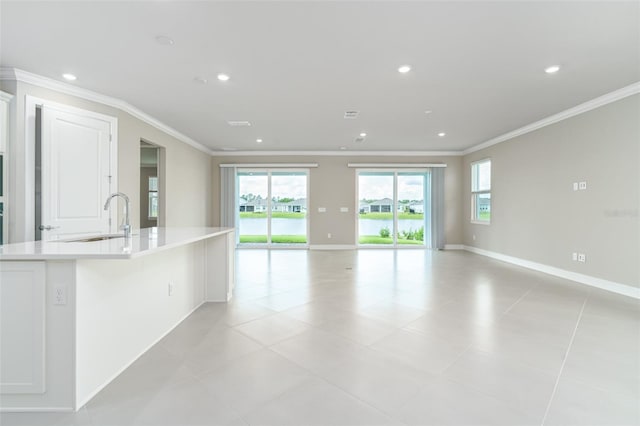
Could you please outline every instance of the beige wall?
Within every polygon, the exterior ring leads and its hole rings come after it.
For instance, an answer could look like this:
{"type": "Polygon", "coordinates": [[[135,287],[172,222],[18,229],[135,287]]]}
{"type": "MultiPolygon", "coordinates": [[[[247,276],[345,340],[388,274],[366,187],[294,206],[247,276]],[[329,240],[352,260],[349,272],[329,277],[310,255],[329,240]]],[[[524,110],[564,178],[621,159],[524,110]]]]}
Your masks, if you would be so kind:
{"type": "Polygon", "coordinates": [[[523,259],[640,288],[640,231],[638,214],[640,202],[640,95],[635,95],[488,148],[466,155],[463,160],[463,204],[464,244],[523,259]],[[489,226],[470,224],[470,162],[484,158],[492,159],[492,221],[489,226]],[[572,183],[587,180],[587,190],[573,192],[572,183]],[[572,261],[572,252],[586,253],[585,264],[572,261]]]}
{"type": "Polygon", "coordinates": [[[462,239],[461,218],[461,157],[454,156],[432,157],[395,157],[323,156],[229,156],[213,158],[213,223],[217,225],[220,220],[220,177],[219,164],[294,163],[317,163],[319,167],[310,169],[309,219],[310,223],[310,245],[356,245],[356,180],[355,169],[346,167],[348,163],[444,163],[448,165],[445,171],[445,236],[447,244],[461,244],[462,239]],[[340,213],[340,207],[349,207],[349,213],[340,213]],[[326,207],[326,213],[318,213],[318,207],[326,207]],[[332,233],[332,239],[327,238],[328,233],[332,233]]]}
{"type": "MultiPolygon", "coordinates": [[[[19,82],[2,81],[1,89],[16,96],[16,117],[14,118],[15,140],[22,141],[16,148],[23,149],[25,136],[24,127],[25,96],[29,95],[39,98],[116,117],[118,121],[118,190],[127,194],[131,198],[133,211],[131,217],[133,228],[139,228],[140,190],[140,140],[143,139],[163,148],[164,162],[164,188],[165,218],[165,226],[209,226],[212,220],[211,211],[211,178],[210,155],[194,148],[121,110],[51,90],[19,82]]],[[[19,200],[11,207],[15,208],[21,204],[19,200]]],[[[15,195],[21,197],[19,189],[15,195]]],[[[19,188],[24,194],[24,186],[19,188]]]]}

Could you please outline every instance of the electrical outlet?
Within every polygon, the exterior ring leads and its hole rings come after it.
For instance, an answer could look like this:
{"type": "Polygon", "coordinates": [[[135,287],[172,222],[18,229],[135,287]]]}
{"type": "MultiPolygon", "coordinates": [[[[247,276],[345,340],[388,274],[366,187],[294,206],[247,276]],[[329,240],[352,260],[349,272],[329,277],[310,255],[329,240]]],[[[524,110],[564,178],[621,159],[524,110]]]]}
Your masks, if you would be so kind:
{"type": "Polygon", "coordinates": [[[66,305],[67,303],[67,289],[65,285],[56,285],[54,288],[54,305],[66,305]]]}
{"type": "Polygon", "coordinates": [[[586,262],[586,255],[582,253],[578,253],[578,261],[584,263],[586,262]]]}
{"type": "Polygon", "coordinates": [[[578,254],[577,252],[573,252],[572,255],[572,259],[573,261],[577,261],[578,259],[578,254]]]}
{"type": "Polygon", "coordinates": [[[330,233],[328,233],[327,236],[328,239],[331,239],[332,238],[332,234],[330,233]]]}
{"type": "Polygon", "coordinates": [[[583,182],[579,182],[579,189],[582,190],[586,190],[587,188],[587,182],[585,181],[581,181],[583,182]]]}
{"type": "Polygon", "coordinates": [[[172,295],[174,291],[174,284],[173,282],[169,282],[168,285],[168,296],[172,296],[172,295]]]}

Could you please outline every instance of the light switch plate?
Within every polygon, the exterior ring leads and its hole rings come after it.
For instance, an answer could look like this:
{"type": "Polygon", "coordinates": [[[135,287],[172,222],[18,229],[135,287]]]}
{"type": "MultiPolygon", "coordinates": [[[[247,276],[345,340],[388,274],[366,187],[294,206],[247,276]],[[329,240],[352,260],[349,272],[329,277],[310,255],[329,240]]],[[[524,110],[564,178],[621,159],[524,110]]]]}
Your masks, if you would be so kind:
{"type": "Polygon", "coordinates": [[[326,208],[324,207],[319,207],[318,210],[318,212],[323,213],[327,212],[326,211],[326,208]]]}
{"type": "Polygon", "coordinates": [[[578,182],[574,182],[573,185],[573,191],[578,191],[579,189],[579,187],[578,182]]]}
{"type": "Polygon", "coordinates": [[[340,208],[340,212],[341,212],[345,213],[349,211],[348,207],[342,207],[340,208]]]}

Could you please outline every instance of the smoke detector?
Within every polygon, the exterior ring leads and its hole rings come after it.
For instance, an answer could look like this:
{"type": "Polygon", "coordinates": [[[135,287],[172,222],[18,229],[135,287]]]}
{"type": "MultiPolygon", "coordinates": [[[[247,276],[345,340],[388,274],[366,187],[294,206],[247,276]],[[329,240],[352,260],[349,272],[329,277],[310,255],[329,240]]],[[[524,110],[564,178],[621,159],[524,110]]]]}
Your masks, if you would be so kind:
{"type": "Polygon", "coordinates": [[[359,113],[359,111],[349,110],[351,111],[345,111],[344,115],[344,119],[355,119],[358,117],[359,113]]]}

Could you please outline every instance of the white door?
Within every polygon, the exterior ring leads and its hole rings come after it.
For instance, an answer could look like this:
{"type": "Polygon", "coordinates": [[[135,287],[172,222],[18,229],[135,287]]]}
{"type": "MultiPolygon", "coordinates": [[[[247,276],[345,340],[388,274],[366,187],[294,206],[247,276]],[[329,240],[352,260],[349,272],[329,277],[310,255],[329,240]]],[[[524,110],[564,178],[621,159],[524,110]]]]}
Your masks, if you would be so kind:
{"type": "Polygon", "coordinates": [[[41,163],[42,167],[41,222],[42,240],[50,240],[85,234],[95,234],[112,232],[110,221],[111,213],[115,214],[115,209],[104,211],[103,206],[110,193],[115,192],[115,177],[112,178],[115,167],[115,141],[111,142],[115,118],[108,117],[102,118],[91,113],[84,114],[78,111],[68,111],[43,104],[42,111],[41,163]]]}

